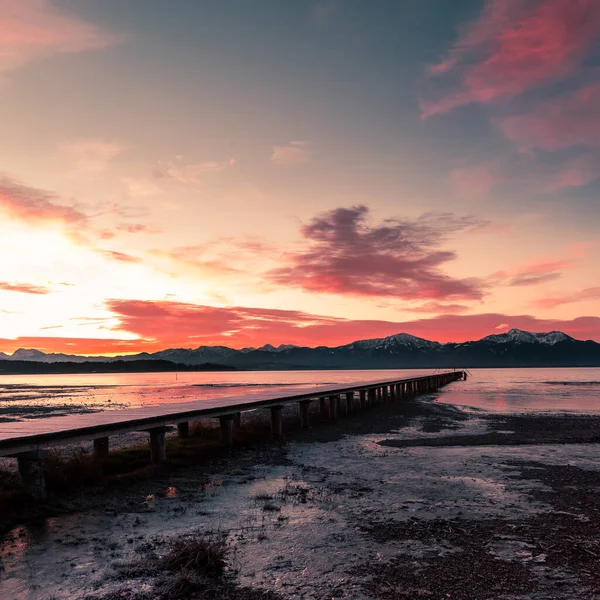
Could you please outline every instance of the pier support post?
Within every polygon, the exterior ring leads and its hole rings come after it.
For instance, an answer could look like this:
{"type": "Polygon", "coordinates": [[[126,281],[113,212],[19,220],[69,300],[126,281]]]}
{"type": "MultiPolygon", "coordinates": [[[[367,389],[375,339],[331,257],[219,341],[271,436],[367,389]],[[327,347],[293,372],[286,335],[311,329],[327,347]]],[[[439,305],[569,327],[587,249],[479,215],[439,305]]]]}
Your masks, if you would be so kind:
{"type": "Polygon", "coordinates": [[[233,446],[233,428],[234,414],[220,416],[219,418],[221,435],[222,442],[228,446],[233,446]]]}
{"type": "Polygon", "coordinates": [[[274,437],[279,438],[283,435],[282,412],[283,406],[272,406],[271,409],[271,432],[274,437]]]}
{"type": "Polygon", "coordinates": [[[374,388],[368,390],[368,397],[370,405],[372,405],[376,404],[376,399],[377,401],[376,394],[376,389],[374,388]]]}
{"type": "Polygon", "coordinates": [[[166,438],[165,434],[167,430],[165,427],[157,427],[149,430],[150,438],[151,460],[155,463],[161,463],[166,461],[166,438]]]}
{"type": "Polygon", "coordinates": [[[320,415],[322,419],[326,420],[329,419],[329,412],[326,399],[325,397],[320,397],[319,400],[320,415]]]}
{"type": "Polygon", "coordinates": [[[241,412],[238,412],[233,415],[233,430],[234,434],[239,433],[241,429],[241,422],[242,424],[241,416],[241,412]]]}
{"type": "Polygon", "coordinates": [[[181,438],[188,438],[189,436],[189,422],[181,422],[183,423],[178,423],[177,426],[178,436],[181,438]]]}
{"type": "Polygon", "coordinates": [[[18,463],[18,469],[23,488],[28,495],[35,500],[43,502],[46,498],[46,489],[44,467],[44,460],[48,455],[47,450],[36,450],[16,455],[18,463]]]}
{"type": "Polygon", "coordinates": [[[300,425],[302,429],[308,429],[310,426],[310,417],[309,415],[311,400],[299,400],[300,418],[300,425]]]}
{"type": "Polygon", "coordinates": [[[336,420],[338,415],[338,396],[333,395],[329,397],[330,419],[332,420],[336,420]]]}
{"type": "Polygon", "coordinates": [[[103,460],[107,459],[109,455],[109,437],[101,437],[93,440],[93,454],[96,459],[103,460]]]}
{"type": "Polygon", "coordinates": [[[346,411],[348,415],[352,413],[353,411],[353,406],[354,392],[350,392],[346,393],[346,411]]]}
{"type": "Polygon", "coordinates": [[[361,409],[367,408],[366,407],[366,390],[360,390],[359,393],[359,401],[361,409]]]}

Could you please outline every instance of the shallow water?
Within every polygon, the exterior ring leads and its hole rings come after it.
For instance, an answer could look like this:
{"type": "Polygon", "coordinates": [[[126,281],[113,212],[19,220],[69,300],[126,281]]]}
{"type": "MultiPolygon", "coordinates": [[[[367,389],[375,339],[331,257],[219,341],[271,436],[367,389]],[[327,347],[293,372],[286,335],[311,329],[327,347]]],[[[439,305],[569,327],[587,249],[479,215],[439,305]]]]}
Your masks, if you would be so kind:
{"type": "MultiPolygon", "coordinates": [[[[13,375],[0,377],[0,420],[40,418],[73,412],[104,410],[209,399],[236,394],[260,395],[265,390],[281,390],[282,395],[291,387],[308,389],[313,386],[343,384],[368,380],[401,378],[432,373],[432,370],[341,370],[333,371],[207,372],[118,374],[52,375],[13,375]]],[[[480,369],[471,371],[467,382],[457,382],[447,387],[439,401],[482,410],[498,412],[571,411],[590,413],[600,412],[600,368],[552,368],[548,369],[480,369]]]]}
{"type": "Polygon", "coordinates": [[[537,368],[535,369],[473,369],[467,381],[460,381],[446,387],[438,399],[441,402],[493,412],[509,413],[556,412],[600,413],[600,368],[537,368]]]}

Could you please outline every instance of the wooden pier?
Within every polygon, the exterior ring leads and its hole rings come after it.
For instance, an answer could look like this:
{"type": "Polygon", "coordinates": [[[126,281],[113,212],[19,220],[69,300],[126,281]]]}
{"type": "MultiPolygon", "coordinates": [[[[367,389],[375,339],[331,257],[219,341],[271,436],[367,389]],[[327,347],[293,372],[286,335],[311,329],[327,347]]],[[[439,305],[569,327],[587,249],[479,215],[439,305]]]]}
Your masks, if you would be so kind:
{"type": "Polygon", "coordinates": [[[283,434],[282,410],[285,406],[298,403],[301,428],[307,429],[310,424],[310,403],[319,402],[320,416],[334,421],[343,410],[347,414],[371,405],[395,401],[431,392],[451,382],[466,378],[465,371],[453,371],[405,379],[363,382],[343,386],[321,386],[307,390],[289,390],[285,395],[278,392],[268,392],[255,396],[230,396],[216,399],[101,412],[5,423],[0,423],[0,457],[12,457],[18,460],[19,473],[26,491],[33,497],[40,500],[45,498],[44,460],[50,447],[85,441],[93,441],[94,453],[100,460],[108,456],[110,435],[143,431],[148,432],[151,460],[157,463],[167,460],[165,433],[175,426],[181,438],[189,436],[189,422],[203,418],[219,419],[222,439],[225,444],[232,445],[234,426],[240,427],[241,412],[263,409],[270,410],[272,436],[280,438],[283,434]]]}

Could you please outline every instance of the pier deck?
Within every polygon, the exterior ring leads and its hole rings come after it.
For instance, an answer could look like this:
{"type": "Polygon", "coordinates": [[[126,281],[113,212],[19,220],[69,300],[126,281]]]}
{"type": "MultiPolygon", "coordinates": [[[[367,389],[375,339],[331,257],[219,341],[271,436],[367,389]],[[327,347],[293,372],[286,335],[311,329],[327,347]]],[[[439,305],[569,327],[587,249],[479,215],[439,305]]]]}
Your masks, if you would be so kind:
{"type": "Polygon", "coordinates": [[[147,431],[150,436],[151,457],[155,463],[166,460],[165,433],[169,427],[176,425],[182,438],[188,435],[189,422],[203,418],[219,418],[223,442],[229,445],[233,442],[233,424],[242,412],[260,409],[270,409],[272,432],[276,438],[282,435],[281,409],[286,405],[298,403],[302,428],[309,427],[309,403],[320,400],[321,410],[334,420],[340,412],[343,396],[345,401],[345,412],[352,412],[358,399],[361,408],[369,404],[383,403],[428,392],[465,377],[464,371],[452,371],[404,379],[370,381],[341,386],[323,386],[288,390],[283,394],[279,391],[265,392],[255,395],[234,395],[214,399],[90,413],[6,423],[0,423],[0,456],[17,458],[22,480],[26,488],[34,497],[43,498],[45,494],[43,475],[43,460],[49,447],[84,441],[94,441],[94,451],[101,458],[109,453],[109,436],[136,431],[147,431]]]}

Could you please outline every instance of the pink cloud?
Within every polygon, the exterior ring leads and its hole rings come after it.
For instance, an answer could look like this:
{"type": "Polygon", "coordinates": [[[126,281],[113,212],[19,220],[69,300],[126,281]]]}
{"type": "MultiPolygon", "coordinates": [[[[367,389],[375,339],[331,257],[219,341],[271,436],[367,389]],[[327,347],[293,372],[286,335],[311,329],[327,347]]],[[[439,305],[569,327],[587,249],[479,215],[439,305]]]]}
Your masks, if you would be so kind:
{"type": "Polygon", "coordinates": [[[500,183],[507,181],[506,177],[500,173],[499,163],[495,162],[491,162],[462,168],[453,169],[450,173],[450,182],[455,195],[465,197],[474,197],[488,194],[493,188],[500,183]]]}
{"type": "Polygon", "coordinates": [[[457,304],[445,304],[432,301],[433,302],[427,302],[415,307],[403,307],[403,310],[410,312],[436,314],[458,314],[466,312],[469,310],[468,306],[457,304]]]}
{"type": "Polygon", "coordinates": [[[46,287],[27,283],[0,282],[0,290],[20,293],[36,295],[43,295],[51,293],[50,289],[46,287]]]}
{"type": "Polygon", "coordinates": [[[106,306],[120,321],[118,329],[140,336],[140,344],[158,343],[162,346],[191,347],[206,344],[223,344],[231,347],[260,346],[267,342],[275,344],[290,343],[301,345],[340,345],[359,339],[385,336],[403,332],[439,341],[465,341],[479,338],[494,332],[500,327],[513,327],[534,331],[546,331],[557,329],[575,337],[600,339],[600,317],[583,317],[572,320],[539,319],[528,315],[513,316],[500,314],[462,315],[439,315],[435,317],[399,322],[375,320],[351,320],[316,315],[300,311],[241,307],[227,307],[223,308],[163,301],[110,300],[106,306]]]}
{"type": "Polygon", "coordinates": [[[127,254],[121,252],[108,250],[102,250],[99,252],[106,257],[113,260],[126,263],[137,263],[142,262],[140,258],[127,254]]]}
{"type": "Polygon", "coordinates": [[[310,142],[306,141],[291,141],[288,145],[282,146],[274,146],[270,159],[275,164],[283,166],[289,166],[308,162],[310,158],[310,142]]]}
{"type": "Polygon", "coordinates": [[[48,0],[0,0],[0,71],[8,71],[16,69],[34,59],[44,58],[56,54],[77,52],[102,49],[114,44],[118,41],[117,37],[66,11],[61,10],[48,0]]]}
{"type": "Polygon", "coordinates": [[[591,247],[588,243],[583,243],[569,246],[562,251],[561,258],[555,258],[551,257],[542,259],[528,263],[510,272],[502,271],[493,274],[489,277],[493,282],[510,286],[530,286],[543,284],[557,279],[561,277],[564,271],[571,270],[577,267],[580,263],[582,258],[586,257],[591,247]]]}
{"type": "Polygon", "coordinates": [[[526,286],[537,285],[558,279],[562,276],[562,271],[574,267],[574,261],[570,260],[560,260],[558,261],[541,261],[530,264],[518,270],[508,281],[508,285],[513,286],[526,286]]]}
{"type": "Polygon", "coordinates": [[[466,279],[453,278],[441,272],[441,267],[456,258],[454,252],[440,249],[441,242],[451,234],[467,229],[476,223],[471,219],[458,219],[448,214],[426,214],[414,221],[387,220],[377,227],[368,223],[369,209],[364,206],[332,210],[314,219],[300,230],[305,240],[302,250],[284,255],[286,265],[272,270],[265,275],[269,281],[281,285],[297,287],[312,292],[366,296],[392,297],[410,300],[428,299],[432,300],[481,299],[484,294],[482,283],[474,278],[466,279]]]}
{"type": "Polygon", "coordinates": [[[573,187],[584,186],[600,177],[600,159],[591,155],[583,155],[566,161],[556,169],[554,175],[546,186],[545,191],[549,192],[569,187],[573,187]]]}
{"type": "Polygon", "coordinates": [[[55,221],[69,224],[82,223],[87,217],[75,207],[59,204],[56,196],[49,192],[30,187],[0,174],[0,209],[12,217],[25,221],[34,223],[55,221]]]}
{"type": "Polygon", "coordinates": [[[24,337],[16,339],[0,339],[0,351],[11,352],[20,347],[34,347],[46,352],[63,352],[89,354],[111,354],[161,350],[167,347],[196,347],[200,345],[225,345],[236,348],[286,343],[310,346],[324,345],[333,346],[349,343],[355,340],[392,335],[402,332],[442,342],[478,339],[502,329],[514,327],[532,331],[560,330],[579,339],[600,339],[600,317],[582,317],[571,320],[540,319],[527,315],[514,316],[494,313],[475,315],[440,315],[435,317],[399,322],[375,320],[351,320],[320,316],[304,312],[261,308],[233,307],[223,308],[163,301],[109,300],[106,306],[120,322],[116,330],[129,332],[139,337],[135,340],[50,337],[24,337]]]}
{"type": "MultiPolygon", "coordinates": [[[[519,144],[522,150],[527,151],[536,147],[548,152],[580,145],[589,146],[600,146],[600,82],[596,82],[570,93],[539,104],[530,113],[498,119],[497,124],[507,138],[519,144]]],[[[600,10],[600,3],[596,4],[600,10]]]]}
{"type": "Polygon", "coordinates": [[[546,297],[539,299],[534,302],[534,306],[545,309],[551,309],[561,305],[586,301],[600,299],[600,286],[598,287],[590,287],[574,293],[569,293],[561,295],[546,297]]]}
{"type": "Polygon", "coordinates": [[[595,0],[487,0],[478,19],[464,26],[457,42],[443,61],[429,69],[429,78],[451,80],[452,88],[437,95],[436,99],[424,99],[421,104],[423,118],[472,103],[488,103],[517,96],[527,90],[569,75],[585,57],[600,32],[600,4],[595,0]]]}

